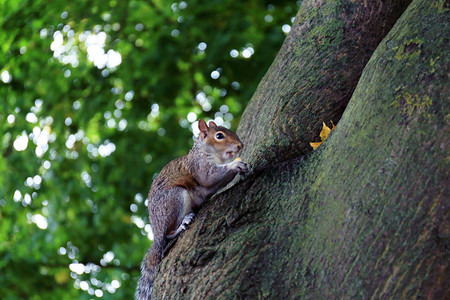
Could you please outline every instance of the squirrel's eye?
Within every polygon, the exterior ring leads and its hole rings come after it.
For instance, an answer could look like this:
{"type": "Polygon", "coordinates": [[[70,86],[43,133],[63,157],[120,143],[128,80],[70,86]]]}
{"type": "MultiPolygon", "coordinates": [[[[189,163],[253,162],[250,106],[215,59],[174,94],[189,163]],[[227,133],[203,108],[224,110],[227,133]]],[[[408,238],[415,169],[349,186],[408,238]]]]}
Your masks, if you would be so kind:
{"type": "Polygon", "coordinates": [[[225,138],[224,134],[219,132],[220,133],[217,133],[215,137],[216,137],[216,139],[220,140],[225,138]]]}

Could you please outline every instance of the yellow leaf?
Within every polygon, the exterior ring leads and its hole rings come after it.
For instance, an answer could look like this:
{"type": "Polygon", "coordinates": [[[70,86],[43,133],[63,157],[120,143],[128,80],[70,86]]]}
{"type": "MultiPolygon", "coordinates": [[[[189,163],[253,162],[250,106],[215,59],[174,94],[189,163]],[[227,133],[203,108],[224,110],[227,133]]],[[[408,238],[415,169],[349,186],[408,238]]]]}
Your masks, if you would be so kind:
{"type": "Polygon", "coordinates": [[[310,144],[313,149],[314,150],[323,143],[321,142],[310,142],[310,144]]]}
{"type": "Polygon", "coordinates": [[[321,142],[310,142],[310,145],[313,149],[314,150],[324,142],[332,131],[334,130],[335,126],[333,122],[331,121],[332,126],[331,130],[323,121],[323,127],[320,133],[320,136],[321,142]]]}
{"type": "Polygon", "coordinates": [[[324,142],[327,138],[331,131],[331,130],[323,121],[323,127],[320,133],[320,137],[322,142],[324,142]]]}

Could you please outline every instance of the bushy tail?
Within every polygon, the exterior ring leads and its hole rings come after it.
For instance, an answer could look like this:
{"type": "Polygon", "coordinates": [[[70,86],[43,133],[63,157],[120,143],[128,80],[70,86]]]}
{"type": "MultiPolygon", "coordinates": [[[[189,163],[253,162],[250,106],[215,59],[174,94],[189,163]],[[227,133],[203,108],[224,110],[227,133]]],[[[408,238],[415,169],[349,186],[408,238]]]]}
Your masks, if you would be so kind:
{"type": "Polygon", "coordinates": [[[139,280],[137,288],[135,295],[135,300],[150,300],[154,280],[157,267],[161,260],[164,249],[166,243],[165,240],[161,241],[158,241],[155,239],[143,260],[141,266],[141,277],[139,280]]]}

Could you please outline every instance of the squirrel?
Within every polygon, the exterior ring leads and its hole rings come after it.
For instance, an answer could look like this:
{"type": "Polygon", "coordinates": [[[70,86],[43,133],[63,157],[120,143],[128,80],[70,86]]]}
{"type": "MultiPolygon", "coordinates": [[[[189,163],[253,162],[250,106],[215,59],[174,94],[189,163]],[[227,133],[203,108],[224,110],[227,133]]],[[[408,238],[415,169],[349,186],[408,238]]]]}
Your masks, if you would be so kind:
{"type": "Polygon", "coordinates": [[[208,126],[204,120],[199,119],[198,126],[200,133],[189,153],[168,163],[154,180],[149,191],[148,200],[149,220],[153,231],[154,239],[141,265],[141,274],[135,294],[135,300],[150,300],[157,268],[162,258],[168,240],[178,237],[194,219],[193,209],[198,207],[209,197],[225,186],[238,174],[246,174],[249,170],[248,164],[240,160],[236,155],[243,149],[243,144],[234,132],[211,121],[208,126]]]}

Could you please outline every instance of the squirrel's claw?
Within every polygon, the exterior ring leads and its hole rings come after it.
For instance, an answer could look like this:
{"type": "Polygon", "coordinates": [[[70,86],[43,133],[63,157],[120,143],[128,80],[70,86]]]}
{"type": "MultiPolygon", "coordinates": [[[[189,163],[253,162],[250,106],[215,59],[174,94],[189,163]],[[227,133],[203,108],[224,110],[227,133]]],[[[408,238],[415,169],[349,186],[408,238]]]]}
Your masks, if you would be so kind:
{"type": "Polygon", "coordinates": [[[183,220],[182,223],[182,224],[189,225],[192,223],[195,218],[195,214],[193,213],[189,213],[191,214],[186,215],[183,220]]]}

